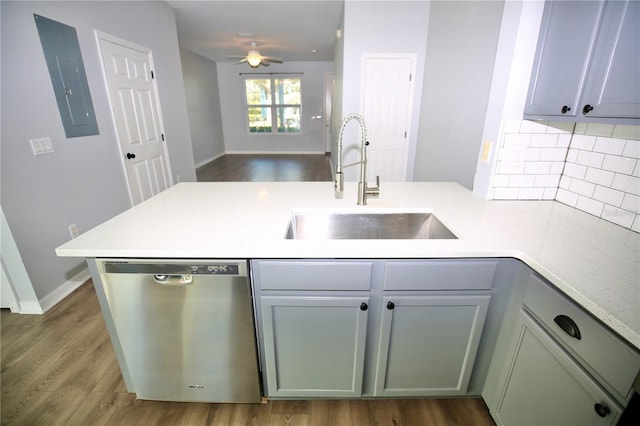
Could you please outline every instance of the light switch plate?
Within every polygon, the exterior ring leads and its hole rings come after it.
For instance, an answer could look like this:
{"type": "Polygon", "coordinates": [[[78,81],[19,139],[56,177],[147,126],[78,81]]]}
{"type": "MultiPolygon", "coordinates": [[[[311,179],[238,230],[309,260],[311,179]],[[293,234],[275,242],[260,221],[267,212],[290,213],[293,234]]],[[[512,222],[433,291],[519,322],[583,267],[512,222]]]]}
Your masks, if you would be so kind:
{"type": "Polygon", "coordinates": [[[44,137],[40,138],[34,138],[29,140],[30,142],[34,157],[35,156],[54,152],[51,139],[50,137],[44,137]]]}

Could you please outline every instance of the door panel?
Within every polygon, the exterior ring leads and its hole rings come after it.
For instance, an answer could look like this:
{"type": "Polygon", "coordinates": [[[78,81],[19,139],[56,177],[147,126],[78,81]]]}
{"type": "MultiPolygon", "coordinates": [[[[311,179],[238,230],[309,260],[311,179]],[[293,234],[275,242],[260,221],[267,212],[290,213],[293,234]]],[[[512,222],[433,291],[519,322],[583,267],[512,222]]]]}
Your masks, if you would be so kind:
{"type": "Polygon", "coordinates": [[[406,181],[407,158],[409,141],[408,136],[411,119],[411,107],[413,88],[414,56],[386,57],[380,57],[364,57],[363,62],[364,84],[362,109],[367,126],[367,135],[370,142],[368,149],[367,180],[375,180],[375,176],[380,176],[381,181],[406,181]]]}
{"type": "Polygon", "coordinates": [[[104,70],[109,92],[110,101],[131,198],[132,204],[137,204],[171,186],[172,182],[168,157],[164,140],[156,85],[152,77],[152,58],[149,50],[112,37],[104,34],[98,34],[102,54],[104,70]]]}

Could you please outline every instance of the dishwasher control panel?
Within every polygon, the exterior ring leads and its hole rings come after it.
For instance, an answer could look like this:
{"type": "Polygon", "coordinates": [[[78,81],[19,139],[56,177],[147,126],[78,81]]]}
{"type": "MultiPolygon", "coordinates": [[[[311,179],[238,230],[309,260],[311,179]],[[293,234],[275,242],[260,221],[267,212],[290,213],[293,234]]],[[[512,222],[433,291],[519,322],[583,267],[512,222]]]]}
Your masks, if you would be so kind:
{"type": "Polygon", "coordinates": [[[198,275],[220,275],[243,276],[247,276],[247,269],[246,262],[215,261],[207,262],[198,261],[186,262],[169,262],[166,260],[124,260],[106,260],[101,263],[103,272],[109,274],[120,274],[124,273],[131,274],[175,275],[183,275],[187,274],[198,275]]]}

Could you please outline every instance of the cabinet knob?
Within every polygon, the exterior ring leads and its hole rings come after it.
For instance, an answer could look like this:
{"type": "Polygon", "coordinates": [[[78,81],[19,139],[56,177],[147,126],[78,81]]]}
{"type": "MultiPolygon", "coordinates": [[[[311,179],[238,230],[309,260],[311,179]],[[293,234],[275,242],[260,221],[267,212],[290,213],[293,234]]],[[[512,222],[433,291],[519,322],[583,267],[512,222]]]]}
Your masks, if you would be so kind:
{"type": "Polygon", "coordinates": [[[601,417],[606,417],[609,413],[610,415],[611,411],[609,407],[603,404],[597,403],[593,406],[597,414],[601,417]]]}
{"type": "Polygon", "coordinates": [[[567,112],[571,110],[571,108],[567,105],[563,105],[565,106],[562,106],[561,110],[562,114],[566,114],[567,112]]]}
{"type": "Polygon", "coordinates": [[[368,307],[367,303],[363,302],[362,302],[360,306],[360,310],[365,311],[369,308],[368,307]]]}
{"type": "Polygon", "coordinates": [[[589,104],[586,104],[583,108],[582,113],[586,115],[588,113],[594,109],[594,107],[589,104]]]}
{"type": "Polygon", "coordinates": [[[389,301],[386,306],[388,310],[393,310],[395,306],[393,302],[389,301]]]}
{"type": "Polygon", "coordinates": [[[136,157],[135,154],[129,153],[127,153],[126,156],[127,159],[134,159],[136,157]]]}
{"type": "Polygon", "coordinates": [[[578,325],[569,317],[565,315],[558,315],[554,318],[554,322],[556,322],[560,328],[572,337],[577,338],[575,339],[581,340],[581,334],[578,325]]]}

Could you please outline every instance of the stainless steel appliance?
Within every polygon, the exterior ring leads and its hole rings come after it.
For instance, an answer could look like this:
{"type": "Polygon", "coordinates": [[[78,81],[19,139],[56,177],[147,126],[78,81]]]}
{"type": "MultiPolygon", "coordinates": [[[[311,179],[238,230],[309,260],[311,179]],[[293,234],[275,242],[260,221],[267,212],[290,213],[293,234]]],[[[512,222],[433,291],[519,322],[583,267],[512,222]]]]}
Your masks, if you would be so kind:
{"type": "Polygon", "coordinates": [[[260,403],[261,396],[251,292],[247,272],[247,261],[219,260],[174,261],[141,259],[97,259],[96,264],[101,282],[96,287],[105,317],[127,386],[141,399],[179,401],[260,403]]]}

